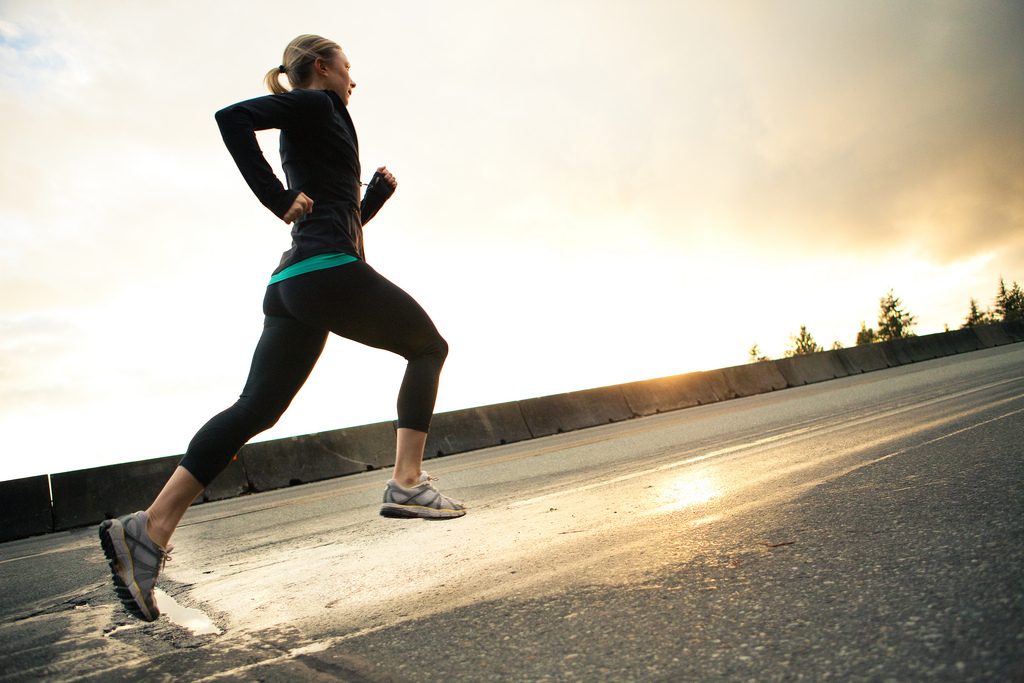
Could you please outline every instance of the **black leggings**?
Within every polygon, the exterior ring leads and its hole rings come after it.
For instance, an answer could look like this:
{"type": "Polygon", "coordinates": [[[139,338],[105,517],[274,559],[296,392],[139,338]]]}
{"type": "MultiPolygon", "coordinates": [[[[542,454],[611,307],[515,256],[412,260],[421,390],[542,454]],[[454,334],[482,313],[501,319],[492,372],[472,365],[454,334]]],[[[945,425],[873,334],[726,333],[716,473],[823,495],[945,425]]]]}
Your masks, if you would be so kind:
{"type": "Polygon", "coordinates": [[[449,348],[424,310],[414,299],[362,261],[356,262],[299,275],[269,286],[263,305],[265,316],[264,330],[255,351],[248,378],[239,400],[231,407],[212,418],[193,438],[180,464],[207,487],[247,441],[276,424],[310,374],[323,349],[329,332],[403,356],[408,363],[397,401],[398,427],[428,432],[437,392],[439,376],[449,348]]]}

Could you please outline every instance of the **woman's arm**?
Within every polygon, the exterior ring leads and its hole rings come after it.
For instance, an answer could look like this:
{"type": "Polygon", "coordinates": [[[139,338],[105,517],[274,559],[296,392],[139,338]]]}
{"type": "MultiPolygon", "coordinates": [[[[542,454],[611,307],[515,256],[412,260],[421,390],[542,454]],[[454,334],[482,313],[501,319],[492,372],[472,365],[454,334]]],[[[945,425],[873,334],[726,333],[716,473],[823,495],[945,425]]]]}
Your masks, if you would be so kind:
{"type": "MultiPolygon", "coordinates": [[[[317,125],[330,116],[333,106],[327,95],[321,92],[308,90],[299,90],[279,95],[270,95],[234,104],[217,112],[215,116],[224,141],[243,177],[260,202],[287,223],[304,215],[293,210],[301,195],[299,191],[286,189],[274,173],[259,145],[255,132],[259,130],[287,128],[298,124],[317,125]]],[[[311,205],[309,198],[302,195],[311,205]]]]}
{"type": "Polygon", "coordinates": [[[383,205],[394,193],[397,186],[397,181],[384,165],[377,169],[375,174],[368,185],[360,206],[361,222],[364,225],[375,215],[383,205]]]}

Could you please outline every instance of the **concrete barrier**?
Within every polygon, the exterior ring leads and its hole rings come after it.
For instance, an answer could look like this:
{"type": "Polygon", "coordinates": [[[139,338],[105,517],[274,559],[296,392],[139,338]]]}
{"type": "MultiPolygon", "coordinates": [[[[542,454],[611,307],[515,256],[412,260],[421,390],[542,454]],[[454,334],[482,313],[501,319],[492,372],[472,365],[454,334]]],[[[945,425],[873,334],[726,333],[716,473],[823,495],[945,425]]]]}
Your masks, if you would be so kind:
{"type": "Polygon", "coordinates": [[[946,346],[943,339],[945,332],[931,335],[907,337],[884,342],[903,363],[910,362],[922,362],[954,354],[946,346]]]}
{"type": "Polygon", "coordinates": [[[945,342],[952,351],[957,354],[970,352],[983,349],[985,346],[980,339],[973,328],[964,328],[956,330],[952,330],[944,334],[945,338],[945,342]]]}
{"type": "MultiPolygon", "coordinates": [[[[886,349],[888,353],[896,359],[899,366],[915,363],[915,356],[909,352],[905,344],[898,343],[896,340],[887,340],[889,341],[877,342],[876,344],[886,349]]],[[[927,360],[925,358],[917,357],[917,361],[927,360]]]]}
{"type": "Polygon", "coordinates": [[[53,532],[53,518],[50,499],[49,480],[47,475],[35,476],[0,482],[0,518],[3,522],[0,526],[0,542],[53,532]]]}
{"type": "Polygon", "coordinates": [[[992,348],[998,346],[1014,343],[1001,323],[992,324],[975,326],[971,328],[985,348],[992,348]]]}
{"type": "Polygon", "coordinates": [[[425,450],[425,458],[437,457],[526,440],[533,438],[517,402],[510,402],[443,413],[438,413],[433,416],[425,450]]]}
{"type": "Polygon", "coordinates": [[[633,414],[642,416],[671,411],[693,406],[716,402],[720,399],[702,371],[655,379],[639,381],[620,385],[624,397],[633,414]]]}
{"type": "Polygon", "coordinates": [[[1012,342],[1024,342],[1024,319],[1015,319],[1017,320],[1005,321],[1002,324],[1003,329],[1012,342]]]}
{"type": "Polygon", "coordinates": [[[836,355],[839,361],[848,367],[850,376],[866,372],[870,372],[897,366],[901,364],[885,343],[873,343],[836,350],[836,355]]]}
{"type": "Polygon", "coordinates": [[[393,422],[384,422],[287,438],[247,444],[239,453],[251,491],[264,491],[317,481],[393,465],[396,441],[396,435],[393,422]]]}
{"type": "Polygon", "coordinates": [[[938,358],[951,356],[958,354],[958,346],[954,341],[956,335],[956,331],[949,331],[947,332],[937,333],[909,338],[912,343],[916,343],[927,347],[938,358]]]}
{"type": "Polygon", "coordinates": [[[244,466],[240,459],[236,456],[227,467],[203,492],[196,502],[209,502],[241,496],[251,491],[244,466]]]}
{"type": "Polygon", "coordinates": [[[850,371],[840,360],[836,351],[831,350],[811,354],[801,355],[780,359],[774,363],[790,387],[794,387],[829,380],[850,375],[850,371]]]}
{"type": "Polygon", "coordinates": [[[519,401],[518,403],[531,434],[535,438],[630,419],[635,417],[618,386],[610,386],[519,401]]]}
{"type": "Polygon", "coordinates": [[[775,361],[762,361],[739,366],[734,366],[706,372],[705,376],[719,398],[725,400],[759,394],[787,388],[787,381],[779,371],[775,361]]]}
{"type": "Polygon", "coordinates": [[[50,480],[53,504],[54,530],[59,531],[98,523],[104,520],[147,508],[155,498],[177,465],[179,455],[148,460],[118,464],[50,475],[50,480]]]}
{"type": "Polygon", "coordinates": [[[882,342],[890,351],[894,355],[899,359],[901,366],[933,359],[939,357],[934,353],[929,352],[920,345],[912,345],[909,338],[902,338],[882,342]]]}

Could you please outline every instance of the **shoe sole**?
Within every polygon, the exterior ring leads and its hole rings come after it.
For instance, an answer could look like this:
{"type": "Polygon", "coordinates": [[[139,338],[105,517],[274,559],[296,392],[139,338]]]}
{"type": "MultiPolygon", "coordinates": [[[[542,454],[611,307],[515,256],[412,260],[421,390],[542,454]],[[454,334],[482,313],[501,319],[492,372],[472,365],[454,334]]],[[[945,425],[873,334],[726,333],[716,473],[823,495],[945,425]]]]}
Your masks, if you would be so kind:
{"type": "Polygon", "coordinates": [[[400,518],[407,519],[412,518],[435,519],[447,519],[460,517],[466,514],[466,509],[458,510],[439,509],[420,506],[403,505],[392,503],[386,503],[381,506],[380,515],[389,518],[400,518]]]}
{"type": "Polygon", "coordinates": [[[108,560],[115,587],[115,592],[126,609],[134,616],[148,622],[158,620],[160,612],[157,608],[155,616],[141,598],[141,592],[134,580],[133,571],[131,560],[124,537],[124,528],[118,520],[107,520],[100,524],[99,537],[104,554],[108,560]],[[128,568],[126,574],[131,573],[129,583],[119,575],[118,565],[128,568]]]}

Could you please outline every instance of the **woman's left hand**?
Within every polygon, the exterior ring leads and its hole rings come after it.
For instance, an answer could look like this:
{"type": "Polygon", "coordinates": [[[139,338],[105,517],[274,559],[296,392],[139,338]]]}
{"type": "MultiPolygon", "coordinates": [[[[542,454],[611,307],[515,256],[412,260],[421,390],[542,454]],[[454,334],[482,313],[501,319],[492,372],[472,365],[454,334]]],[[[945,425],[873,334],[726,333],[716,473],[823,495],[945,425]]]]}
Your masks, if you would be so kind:
{"type": "Polygon", "coordinates": [[[390,186],[393,190],[397,188],[397,181],[395,177],[387,170],[386,166],[382,166],[377,168],[377,173],[381,174],[381,179],[390,186]]]}

